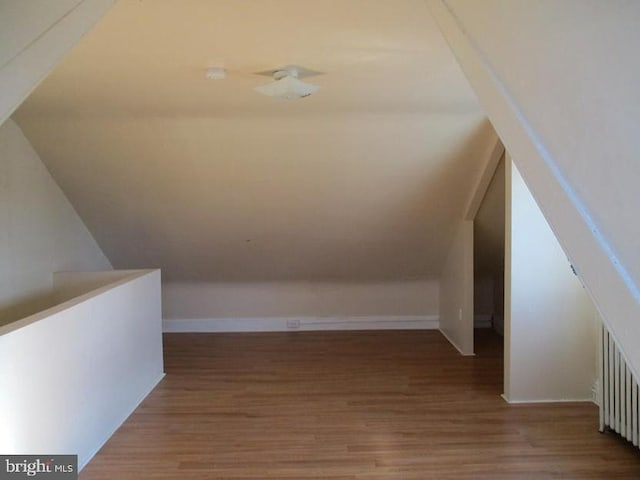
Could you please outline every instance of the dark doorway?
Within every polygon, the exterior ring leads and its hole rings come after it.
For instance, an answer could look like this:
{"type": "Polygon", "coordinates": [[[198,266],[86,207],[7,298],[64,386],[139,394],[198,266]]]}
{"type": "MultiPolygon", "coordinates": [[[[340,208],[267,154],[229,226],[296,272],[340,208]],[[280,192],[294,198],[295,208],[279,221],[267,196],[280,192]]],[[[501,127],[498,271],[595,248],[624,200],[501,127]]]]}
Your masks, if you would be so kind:
{"type": "Polygon", "coordinates": [[[493,352],[496,342],[502,344],[500,337],[504,335],[504,270],[505,248],[505,162],[503,156],[498,165],[479,208],[474,221],[474,342],[476,353],[479,355],[489,347],[493,352]]]}

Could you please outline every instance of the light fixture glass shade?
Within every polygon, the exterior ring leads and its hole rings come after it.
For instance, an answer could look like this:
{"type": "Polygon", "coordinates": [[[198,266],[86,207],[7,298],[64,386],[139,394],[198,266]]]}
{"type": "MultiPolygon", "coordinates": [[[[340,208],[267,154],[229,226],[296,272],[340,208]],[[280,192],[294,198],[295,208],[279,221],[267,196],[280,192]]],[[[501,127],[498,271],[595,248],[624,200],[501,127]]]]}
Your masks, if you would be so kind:
{"type": "Polygon", "coordinates": [[[320,87],[319,86],[306,83],[291,75],[287,75],[273,82],[255,87],[255,90],[265,95],[277,98],[285,99],[289,100],[308,96],[318,91],[320,87]]]}

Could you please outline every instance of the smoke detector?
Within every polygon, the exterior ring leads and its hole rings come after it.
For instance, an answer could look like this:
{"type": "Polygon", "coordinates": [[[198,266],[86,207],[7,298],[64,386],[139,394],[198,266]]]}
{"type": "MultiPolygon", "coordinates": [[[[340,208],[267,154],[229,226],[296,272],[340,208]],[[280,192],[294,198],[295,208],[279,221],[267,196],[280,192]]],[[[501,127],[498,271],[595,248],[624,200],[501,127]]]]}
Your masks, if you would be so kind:
{"type": "Polygon", "coordinates": [[[267,84],[261,85],[255,88],[258,93],[272,97],[289,100],[306,97],[318,91],[320,87],[319,86],[303,82],[299,79],[307,77],[321,74],[321,72],[317,72],[293,65],[291,65],[274,70],[263,72],[258,72],[259,75],[267,75],[272,77],[274,81],[267,84]]]}

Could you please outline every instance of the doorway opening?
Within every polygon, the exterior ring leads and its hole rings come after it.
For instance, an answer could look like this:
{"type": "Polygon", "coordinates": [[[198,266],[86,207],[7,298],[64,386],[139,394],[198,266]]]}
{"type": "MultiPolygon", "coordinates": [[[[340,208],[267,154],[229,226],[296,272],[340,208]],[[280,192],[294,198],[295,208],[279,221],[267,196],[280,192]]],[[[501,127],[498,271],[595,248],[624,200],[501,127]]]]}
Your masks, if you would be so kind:
{"type": "Polygon", "coordinates": [[[493,171],[487,170],[486,186],[473,217],[473,270],[474,346],[476,355],[501,359],[503,382],[503,397],[510,402],[576,400],[582,401],[591,399],[593,386],[597,373],[595,355],[598,323],[595,309],[551,228],[508,153],[503,153],[493,171]]]}
{"type": "Polygon", "coordinates": [[[505,162],[503,154],[497,166],[481,202],[474,220],[473,245],[473,253],[474,325],[474,348],[477,356],[503,356],[504,342],[504,288],[505,244],[505,162]]]}

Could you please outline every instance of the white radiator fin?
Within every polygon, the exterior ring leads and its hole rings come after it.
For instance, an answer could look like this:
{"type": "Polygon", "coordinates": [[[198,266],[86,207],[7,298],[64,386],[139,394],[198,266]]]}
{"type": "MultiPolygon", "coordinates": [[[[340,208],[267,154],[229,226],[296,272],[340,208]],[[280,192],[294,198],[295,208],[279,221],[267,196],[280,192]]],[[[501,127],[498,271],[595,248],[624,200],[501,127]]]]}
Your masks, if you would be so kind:
{"type": "Polygon", "coordinates": [[[638,385],[636,381],[608,330],[603,325],[601,338],[600,385],[600,432],[608,428],[617,433],[637,447],[639,442],[640,416],[638,408],[638,385]]]}

